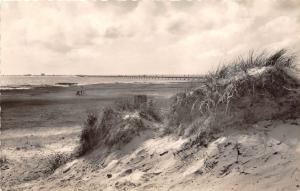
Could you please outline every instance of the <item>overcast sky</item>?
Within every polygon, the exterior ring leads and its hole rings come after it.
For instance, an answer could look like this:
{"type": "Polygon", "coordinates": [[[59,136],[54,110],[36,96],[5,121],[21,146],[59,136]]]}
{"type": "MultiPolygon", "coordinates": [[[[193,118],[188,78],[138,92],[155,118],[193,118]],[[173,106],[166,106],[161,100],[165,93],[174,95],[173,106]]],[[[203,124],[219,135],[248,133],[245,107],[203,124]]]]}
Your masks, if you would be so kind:
{"type": "Polygon", "coordinates": [[[299,55],[300,49],[300,0],[228,0],[158,1],[154,0],[136,1],[119,1],[107,0],[107,2],[99,1],[72,2],[68,1],[52,1],[35,2],[31,1],[9,2],[2,2],[1,11],[1,66],[2,74],[38,74],[43,72],[49,74],[188,74],[205,73],[218,65],[239,55],[243,55],[252,50],[260,51],[265,50],[270,51],[283,48],[288,48],[299,55]]]}

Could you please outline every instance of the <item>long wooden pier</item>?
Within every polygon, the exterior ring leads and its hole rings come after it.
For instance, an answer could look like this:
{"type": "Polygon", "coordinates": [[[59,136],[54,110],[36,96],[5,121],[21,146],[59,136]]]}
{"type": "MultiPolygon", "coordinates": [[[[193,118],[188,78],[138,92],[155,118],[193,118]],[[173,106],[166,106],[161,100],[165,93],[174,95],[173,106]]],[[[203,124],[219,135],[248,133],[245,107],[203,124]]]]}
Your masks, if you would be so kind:
{"type": "Polygon", "coordinates": [[[112,78],[130,79],[138,79],[142,80],[145,79],[145,80],[149,79],[166,80],[180,80],[195,81],[199,81],[203,80],[203,76],[201,75],[78,75],[76,76],[83,77],[95,77],[112,78]]]}

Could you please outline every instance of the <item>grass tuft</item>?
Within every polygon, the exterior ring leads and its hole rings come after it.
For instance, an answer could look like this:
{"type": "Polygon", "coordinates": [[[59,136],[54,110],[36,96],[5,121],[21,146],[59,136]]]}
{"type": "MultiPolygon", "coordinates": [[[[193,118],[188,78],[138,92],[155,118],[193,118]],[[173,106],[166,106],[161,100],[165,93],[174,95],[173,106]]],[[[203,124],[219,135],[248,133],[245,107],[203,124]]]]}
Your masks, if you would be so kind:
{"type": "Polygon", "coordinates": [[[47,166],[46,173],[50,174],[55,173],[53,172],[61,166],[67,163],[69,159],[69,157],[65,154],[59,153],[55,153],[57,154],[50,155],[47,162],[47,166]]]}
{"type": "Polygon", "coordinates": [[[1,167],[6,164],[8,163],[8,161],[6,155],[1,155],[0,158],[0,167],[1,167]]]}
{"type": "Polygon", "coordinates": [[[121,99],[117,101],[110,107],[108,107],[103,110],[102,116],[100,121],[98,121],[98,117],[93,113],[89,114],[85,122],[81,133],[80,140],[80,144],[78,152],[78,155],[81,156],[92,150],[97,146],[102,145],[110,147],[117,146],[121,146],[127,143],[134,137],[138,135],[140,131],[144,129],[146,126],[144,123],[145,120],[155,122],[159,122],[163,119],[161,119],[159,110],[153,101],[149,101],[138,106],[134,105],[130,99],[121,99]]]}
{"type": "MultiPolygon", "coordinates": [[[[277,104],[279,99],[290,94],[292,89],[299,87],[298,81],[289,75],[287,71],[290,71],[296,68],[295,57],[289,54],[283,49],[269,55],[262,53],[256,56],[252,51],[247,58],[240,57],[227,65],[219,66],[216,71],[210,72],[204,76],[204,82],[192,91],[185,93],[181,93],[174,96],[169,115],[169,126],[184,128],[188,128],[192,133],[198,130],[201,125],[192,128],[191,125],[201,118],[204,120],[212,116],[221,115],[217,120],[222,121],[226,121],[226,124],[231,125],[234,123],[249,121],[254,122],[256,119],[269,118],[276,115],[268,106],[281,107],[277,104]],[[251,115],[247,115],[248,107],[252,107],[253,114],[252,119],[245,119],[251,115]],[[263,111],[269,108],[268,112],[263,113],[261,112],[256,113],[256,111],[263,111]],[[231,123],[226,119],[232,119],[231,123]],[[267,102],[271,103],[266,106],[267,102]]],[[[183,131],[176,129],[177,133],[183,131]]]]}
{"type": "Polygon", "coordinates": [[[98,137],[99,131],[97,125],[98,119],[95,113],[89,113],[83,127],[80,137],[80,142],[79,155],[83,155],[90,150],[96,145],[98,141],[98,137]]]}

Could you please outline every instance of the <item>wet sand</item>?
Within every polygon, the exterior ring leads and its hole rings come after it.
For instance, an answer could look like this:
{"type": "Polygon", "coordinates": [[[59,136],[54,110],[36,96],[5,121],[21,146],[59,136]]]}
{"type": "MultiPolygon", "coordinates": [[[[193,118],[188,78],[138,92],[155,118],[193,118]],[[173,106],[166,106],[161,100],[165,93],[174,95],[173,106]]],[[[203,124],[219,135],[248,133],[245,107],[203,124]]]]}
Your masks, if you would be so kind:
{"type": "Polygon", "coordinates": [[[105,84],[89,85],[81,87],[76,86],[70,87],[44,87],[22,90],[2,90],[0,103],[2,112],[1,127],[2,131],[6,129],[21,129],[28,128],[51,127],[70,127],[82,124],[88,112],[95,111],[99,112],[105,107],[119,99],[126,98],[138,94],[144,94],[148,95],[150,99],[154,99],[162,106],[167,106],[166,100],[173,95],[178,92],[184,91],[188,87],[195,86],[188,83],[153,84],[125,84],[117,83],[115,84],[105,84]],[[76,96],[76,91],[80,90],[85,89],[85,95],[81,96],[76,96]]]}
{"type": "Polygon", "coordinates": [[[82,87],[75,86],[69,87],[44,87],[22,90],[9,90],[1,91],[1,108],[2,112],[0,141],[1,145],[1,157],[5,157],[7,161],[1,165],[1,186],[4,190],[13,188],[17,190],[17,188],[25,183],[42,179],[45,175],[44,171],[47,167],[49,158],[56,153],[70,154],[75,150],[78,144],[81,127],[89,111],[101,113],[102,109],[107,106],[120,99],[126,99],[137,94],[144,94],[148,95],[149,99],[153,99],[161,108],[167,108],[169,103],[169,98],[178,92],[186,91],[187,87],[191,87],[190,83],[174,83],[170,84],[106,84],[90,85],[82,87]],[[76,92],[81,89],[85,89],[85,94],[77,97],[76,92]]]}

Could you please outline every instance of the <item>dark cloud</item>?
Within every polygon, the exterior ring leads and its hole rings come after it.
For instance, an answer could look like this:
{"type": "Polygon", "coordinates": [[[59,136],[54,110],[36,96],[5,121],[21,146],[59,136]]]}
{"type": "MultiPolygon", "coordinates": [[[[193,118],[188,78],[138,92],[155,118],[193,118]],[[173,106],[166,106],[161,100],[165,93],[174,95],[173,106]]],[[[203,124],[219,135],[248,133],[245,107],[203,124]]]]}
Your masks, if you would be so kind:
{"type": "Polygon", "coordinates": [[[254,17],[251,23],[251,24],[248,29],[251,30],[256,30],[263,26],[265,26],[268,22],[272,21],[273,18],[268,17],[264,16],[256,16],[258,17],[254,17]]]}
{"type": "Polygon", "coordinates": [[[125,0],[127,1],[116,0],[112,0],[104,1],[100,0],[95,2],[94,3],[94,4],[99,10],[112,8],[112,9],[118,13],[129,13],[135,9],[138,6],[139,2],[140,1],[125,0]]]}
{"type": "Polygon", "coordinates": [[[66,44],[62,43],[57,43],[45,42],[43,43],[39,43],[41,44],[46,48],[58,53],[67,53],[69,52],[74,48],[66,44]]]}
{"type": "Polygon", "coordinates": [[[91,30],[87,30],[84,34],[80,35],[76,38],[71,41],[67,42],[67,36],[73,35],[74,34],[69,34],[63,31],[55,31],[55,33],[51,35],[46,39],[33,39],[33,40],[25,38],[22,42],[26,47],[30,47],[32,45],[36,45],[40,46],[57,53],[61,53],[64,54],[70,52],[75,49],[85,48],[86,47],[94,45],[95,44],[94,40],[100,35],[94,30],[90,29],[91,30]]]}
{"type": "Polygon", "coordinates": [[[50,38],[52,40],[49,40],[45,39],[41,41],[36,41],[32,43],[38,44],[52,51],[59,53],[66,53],[70,52],[73,48],[72,46],[67,44],[66,41],[66,37],[64,33],[63,32],[59,32],[55,34],[50,38]]]}
{"type": "Polygon", "coordinates": [[[174,22],[172,22],[170,23],[167,29],[170,33],[177,34],[181,34],[186,32],[187,30],[187,26],[185,26],[185,22],[182,20],[178,20],[174,22]]]}
{"type": "Polygon", "coordinates": [[[104,36],[105,38],[109,38],[114,39],[121,37],[121,33],[119,29],[116,27],[111,27],[107,29],[106,30],[104,36]]]}
{"type": "Polygon", "coordinates": [[[105,38],[111,39],[126,38],[130,38],[134,37],[135,33],[132,31],[127,31],[123,28],[121,26],[115,27],[117,26],[114,26],[110,27],[106,28],[106,29],[103,36],[105,38]]]}
{"type": "Polygon", "coordinates": [[[277,8],[282,9],[286,9],[290,10],[297,9],[300,11],[300,1],[298,0],[276,0],[275,6],[277,6],[277,8]]]}
{"type": "Polygon", "coordinates": [[[100,37],[100,36],[99,32],[95,29],[91,28],[87,28],[89,29],[85,29],[87,30],[83,32],[82,33],[78,38],[74,39],[74,46],[79,47],[90,46],[95,44],[95,39],[99,37],[100,37]]]}
{"type": "Polygon", "coordinates": [[[152,11],[153,11],[153,15],[155,16],[159,15],[163,15],[165,14],[167,10],[166,5],[164,2],[160,1],[154,1],[155,7],[152,11]]]}
{"type": "Polygon", "coordinates": [[[194,5],[198,2],[196,1],[190,1],[182,0],[180,1],[171,1],[171,5],[175,8],[179,10],[184,10],[182,11],[187,10],[188,10],[194,5]]]}
{"type": "Polygon", "coordinates": [[[236,4],[237,2],[238,4],[249,8],[250,7],[253,5],[254,1],[252,0],[235,0],[236,4]]]}

